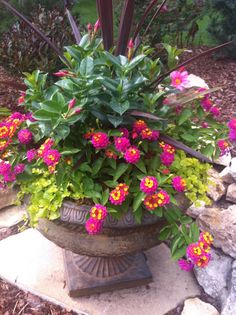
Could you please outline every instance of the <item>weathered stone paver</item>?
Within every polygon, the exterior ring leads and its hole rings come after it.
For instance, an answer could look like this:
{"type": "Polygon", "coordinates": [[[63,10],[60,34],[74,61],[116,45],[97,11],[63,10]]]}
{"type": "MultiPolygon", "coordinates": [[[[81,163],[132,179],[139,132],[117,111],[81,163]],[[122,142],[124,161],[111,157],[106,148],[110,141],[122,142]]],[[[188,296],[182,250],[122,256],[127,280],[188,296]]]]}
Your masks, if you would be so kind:
{"type": "Polygon", "coordinates": [[[10,237],[0,242],[0,251],[1,255],[0,264],[0,277],[13,283],[40,296],[70,309],[92,315],[162,315],[175,307],[189,297],[193,297],[200,294],[199,288],[192,274],[181,271],[176,263],[171,261],[169,249],[163,244],[147,251],[148,263],[154,278],[154,282],[147,287],[142,287],[95,295],[90,297],[74,298],[70,298],[67,294],[64,279],[64,271],[62,251],[58,246],[44,238],[37,230],[29,229],[21,233],[10,237]]]}

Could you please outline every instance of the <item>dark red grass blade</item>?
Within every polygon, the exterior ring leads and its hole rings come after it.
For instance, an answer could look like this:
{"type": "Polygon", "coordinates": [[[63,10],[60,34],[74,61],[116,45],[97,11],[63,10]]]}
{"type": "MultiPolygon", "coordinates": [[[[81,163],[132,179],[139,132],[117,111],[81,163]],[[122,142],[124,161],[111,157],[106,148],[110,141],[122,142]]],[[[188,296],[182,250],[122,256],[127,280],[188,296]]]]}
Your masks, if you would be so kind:
{"type": "Polygon", "coordinates": [[[125,0],[125,1],[122,12],[119,28],[119,33],[118,42],[116,50],[116,55],[125,55],[130,35],[130,33],[132,25],[134,12],[134,8],[135,0],[125,0]]]}
{"type": "Polygon", "coordinates": [[[68,1],[64,0],[65,11],[70,24],[76,41],[76,44],[79,44],[81,39],[81,35],[78,27],[68,7],[68,1]]]}
{"type": "Polygon", "coordinates": [[[99,18],[101,25],[104,48],[104,49],[108,51],[109,49],[113,47],[114,43],[113,32],[113,9],[112,0],[97,0],[97,7],[99,18]]]}
{"type": "Polygon", "coordinates": [[[206,55],[210,54],[220,49],[233,43],[233,41],[230,41],[212,48],[205,51],[185,61],[174,68],[168,71],[162,75],[158,77],[155,81],[154,81],[148,86],[150,87],[154,85],[158,85],[162,80],[172,72],[194,61],[200,58],[205,56],[206,55]]]}
{"type": "Polygon", "coordinates": [[[153,16],[150,21],[143,35],[144,38],[150,28],[151,25],[156,18],[159,14],[161,11],[163,7],[166,3],[168,0],[164,0],[158,8],[153,16]]]}
{"type": "Polygon", "coordinates": [[[202,162],[212,163],[212,161],[202,154],[201,153],[194,150],[182,143],[166,135],[162,135],[162,133],[159,138],[161,140],[175,147],[175,148],[183,150],[183,151],[192,156],[197,158],[198,159],[204,161],[202,162]]]}
{"type": "Polygon", "coordinates": [[[11,13],[18,17],[26,23],[32,30],[48,44],[57,54],[68,66],[70,66],[69,61],[64,57],[63,52],[58,49],[50,40],[47,36],[46,36],[36,27],[24,16],[19,12],[12,6],[6,1],[2,0],[0,0],[0,4],[4,5],[11,13]]]}
{"type": "Polygon", "coordinates": [[[151,0],[149,4],[145,10],[145,11],[138,24],[135,29],[133,37],[133,40],[135,40],[141,29],[144,23],[147,16],[152,9],[154,5],[159,1],[157,0],[151,0]]]}

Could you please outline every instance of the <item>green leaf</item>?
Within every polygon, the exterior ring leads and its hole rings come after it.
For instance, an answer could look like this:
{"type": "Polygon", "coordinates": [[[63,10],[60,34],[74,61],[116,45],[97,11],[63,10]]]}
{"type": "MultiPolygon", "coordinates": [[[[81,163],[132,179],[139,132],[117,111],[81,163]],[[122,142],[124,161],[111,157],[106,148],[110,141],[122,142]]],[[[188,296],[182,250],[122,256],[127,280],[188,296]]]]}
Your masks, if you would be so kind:
{"type": "Polygon", "coordinates": [[[191,238],[193,242],[197,242],[199,238],[199,229],[196,223],[192,223],[194,224],[191,224],[190,229],[190,238],[191,238]]]}
{"type": "Polygon", "coordinates": [[[174,254],[176,250],[179,246],[178,245],[181,239],[181,235],[176,235],[172,241],[171,242],[170,249],[171,247],[171,253],[174,254]]]}
{"type": "Polygon", "coordinates": [[[133,69],[137,66],[143,61],[146,56],[144,55],[139,55],[134,58],[126,65],[125,69],[129,71],[133,69]]]}
{"type": "Polygon", "coordinates": [[[107,158],[107,163],[112,169],[116,170],[116,160],[111,158],[107,158]]]}
{"type": "Polygon", "coordinates": [[[205,147],[205,148],[201,150],[202,154],[206,155],[204,156],[212,157],[213,154],[215,150],[215,147],[213,145],[209,144],[205,147]]]}
{"type": "Polygon", "coordinates": [[[107,115],[108,120],[110,121],[115,128],[122,124],[123,120],[123,117],[116,117],[111,115],[107,115]]]}
{"type": "Polygon", "coordinates": [[[143,212],[142,209],[142,207],[139,207],[133,214],[137,223],[141,224],[143,212]]]}
{"type": "Polygon", "coordinates": [[[80,71],[81,75],[86,76],[87,76],[91,74],[92,74],[94,66],[93,58],[89,56],[87,57],[81,61],[80,67],[80,71]]]}
{"type": "Polygon", "coordinates": [[[193,135],[186,133],[179,136],[181,137],[181,138],[187,141],[192,142],[196,141],[196,139],[193,135]]]}
{"type": "Polygon", "coordinates": [[[90,172],[91,174],[92,170],[88,164],[89,163],[85,162],[81,164],[78,169],[83,172],[90,172]]]}
{"type": "Polygon", "coordinates": [[[109,187],[114,188],[118,185],[118,182],[117,181],[107,180],[109,181],[106,181],[103,183],[109,187]]]}
{"type": "Polygon", "coordinates": [[[170,226],[168,226],[164,227],[160,232],[159,235],[159,239],[160,241],[164,241],[168,239],[170,237],[171,233],[171,231],[170,226]]]}
{"type": "Polygon", "coordinates": [[[176,251],[172,254],[172,258],[173,260],[177,260],[184,256],[185,256],[186,252],[186,246],[182,246],[182,247],[176,249],[176,251]]]}
{"type": "Polygon", "coordinates": [[[124,163],[120,164],[119,165],[117,168],[113,178],[114,180],[115,181],[116,181],[126,172],[129,167],[129,165],[124,163]]]}
{"type": "Polygon", "coordinates": [[[140,159],[138,163],[135,164],[136,167],[141,171],[146,174],[147,172],[146,167],[143,160],[140,159]]]}
{"type": "Polygon", "coordinates": [[[92,167],[92,175],[96,175],[98,173],[102,166],[104,159],[102,158],[97,159],[93,164],[92,167]]]}
{"type": "Polygon", "coordinates": [[[145,193],[141,192],[139,192],[133,199],[133,203],[132,208],[134,212],[138,210],[138,209],[142,203],[145,197],[145,193]]]}
{"type": "Polygon", "coordinates": [[[60,116],[58,114],[46,111],[47,110],[37,110],[33,115],[33,117],[37,120],[42,120],[49,121],[47,120],[51,121],[53,117],[54,118],[59,118],[60,116]]]}
{"type": "Polygon", "coordinates": [[[108,201],[109,197],[109,189],[106,189],[104,192],[103,190],[102,197],[101,201],[103,205],[106,205],[108,201]]]}
{"type": "Polygon", "coordinates": [[[188,109],[184,109],[180,115],[178,120],[178,124],[181,125],[186,121],[192,116],[192,111],[188,109]]]}
{"type": "Polygon", "coordinates": [[[110,106],[113,110],[121,116],[130,108],[130,103],[127,101],[126,101],[122,103],[116,103],[113,101],[111,101],[110,106]]]}
{"type": "Polygon", "coordinates": [[[181,223],[184,224],[189,224],[193,222],[191,221],[193,221],[191,217],[185,216],[184,216],[180,218],[181,223]]]}

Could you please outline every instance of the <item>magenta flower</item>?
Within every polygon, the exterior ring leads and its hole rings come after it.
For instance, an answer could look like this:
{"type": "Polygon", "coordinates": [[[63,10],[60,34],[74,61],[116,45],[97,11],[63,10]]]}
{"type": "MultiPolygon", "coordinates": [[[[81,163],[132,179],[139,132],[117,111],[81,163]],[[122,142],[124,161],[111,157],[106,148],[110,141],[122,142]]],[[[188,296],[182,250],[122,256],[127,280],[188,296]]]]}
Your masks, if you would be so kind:
{"type": "Polygon", "coordinates": [[[186,84],[187,85],[188,83],[188,72],[186,71],[181,71],[183,72],[178,71],[174,71],[170,74],[171,82],[171,86],[172,86],[181,91],[184,90],[186,84]]]}
{"type": "Polygon", "coordinates": [[[211,111],[210,110],[212,107],[212,101],[208,98],[210,97],[205,96],[203,100],[201,101],[201,105],[203,108],[204,109],[207,111],[211,111]]]}
{"type": "Polygon", "coordinates": [[[146,139],[150,141],[156,141],[159,137],[160,134],[159,131],[155,130],[151,130],[150,128],[146,128],[141,131],[141,135],[142,139],[146,139]]]}
{"type": "Polygon", "coordinates": [[[131,164],[135,164],[139,161],[140,157],[140,152],[138,148],[134,146],[132,146],[128,148],[125,152],[124,157],[127,162],[131,164]]]}
{"type": "Polygon", "coordinates": [[[27,129],[23,129],[19,131],[18,134],[18,139],[20,142],[20,143],[24,144],[28,144],[32,141],[33,137],[33,135],[31,131],[27,129]]]}
{"type": "Polygon", "coordinates": [[[186,252],[187,256],[193,263],[195,262],[205,253],[199,245],[199,243],[190,243],[192,244],[188,245],[186,252]]]}
{"type": "Polygon", "coordinates": [[[28,151],[27,151],[26,155],[28,162],[30,162],[34,160],[37,156],[37,150],[36,149],[32,149],[28,151]]]}
{"type": "Polygon", "coordinates": [[[133,132],[138,134],[141,133],[142,130],[147,128],[147,124],[142,120],[140,120],[136,121],[133,125],[133,132]]]}
{"type": "Polygon", "coordinates": [[[179,259],[178,262],[179,267],[183,270],[186,271],[191,271],[193,269],[194,265],[191,261],[183,259],[179,259]]]}
{"type": "Polygon", "coordinates": [[[14,173],[13,172],[9,172],[9,173],[4,174],[3,178],[6,183],[8,182],[12,182],[16,180],[16,177],[14,173]]]}
{"type": "Polygon", "coordinates": [[[177,176],[173,178],[172,181],[172,185],[175,190],[179,192],[183,192],[186,188],[186,183],[185,179],[181,178],[183,177],[177,176]]]}
{"type": "Polygon", "coordinates": [[[208,128],[209,126],[207,122],[202,122],[201,127],[204,128],[208,128]]]}
{"type": "Polygon", "coordinates": [[[65,70],[61,70],[55,73],[52,73],[56,76],[59,77],[63,77],[69,75],[69,71],[65,70]]]}
{"type": "Polygon", "coordinates": [[[96,132],[98,133],[94,133],[92,137],[92,145],[93,145],[95,149],[104,149],[108,146],[109,142],[109,138],[107,134],[102,132],[96,132]]]}
{"type": "Polygon", "coordinates": [[[130,142],[128,138],[124,137],[116,137],[114,143],[115,141],[115,147],[117,151],[121,152],[125,152],[130,146],[130,142]]]}
{"type": "Polygon", "coordinates": [[[74,98],[71,100],[70,101],[68,105],[68,108],[71,109],[75,106],[76,102],[76,98],[74,98]]]}
{"type": "Polygon", "coordinates": [[[44,163],[48,166],[57,164],[59,161],[61,156],[59,152],[55,149],[50,149],[52,150],[48,150],[44,153],[43,157],[44,163]]]}
{"type": "Polygon", "coordinates": [[[94,30],[95,34],[101,27],[101,24],[100,19],[98,19],[95,24],[94,26],[94,30]]]}
{"type": "Polygon", "coordinates": [[[95,219],[91,217],[92,218],[89,218],[86,222],[85,226],[86,230],[89,233],[87,234],[94,235],[100,233],[102,229],[102,221],[95,220],[95,219]]]}
{"type": "Polygon", "coordinates": [[[4,176],[5,175],[9,173],[11,169],[11,167],[10,163],[6,162],[2,160],[1,162],[0,160],[0,175],[4,176]]]}
{"type": "Polygon", "coordinates": [[[210,109],[210,113],[215,117],[221,116],[220,115],[220,109],[218,107],[214,106],[210,109]]]}
{"type": "Polygon", "coordinates": [[[99,221],[103,221],[106,217],[108,213],[106,207],[100,204],[95,204],[90,210],[90,217],[94,219],[99,221]]]}
{"type": "Polygon", "coordinates": [[[169,166],[173,163],[175,158],[174,154],[172,154],[167,152],[163,152],[160,156],[161,161],[163,165],[168,166],[169,166]]]}
{"type": "Polygon", "coordinates": [[[142,191],[147,194],[152,194],[157,191],[158,186],[158,182],[156,178],[152,176],[148,176],[144,177],[141,181],[140,186],[141,191],[142,191]]]}
{"type": "Polygon", "coordinates": [[[117,205],[121,205],[125,200],[127,195],[125,191],[124,190],[115,188],[115,189],[110,192],[109,200],[112,204],[117,205]]]}
{"type": "Polygon", "coordinates": [[[17,175],[23,173],[25,169],[25,165],[23,163],[19,163],[21,164],[17,164],[14,168],[14,172],[16,176],[17,175]]]}
{"type": "Polygon", "coordinates": [[[14,112],[9,118],[11,119],[9,120],[20,119],[18,120],[24,121],[25,120],[24,115],[19,112],[14,112]]]}
{"type": "Polygon", "coordinates": [[[228,124],[228,127],[233,130],[236,131],[236,118],[234,118],[230,120],[228,124]]]}
{"type": "Polygon", "coordinates": [[[120,133],[121,131],[121,136],[124,137],[129,138],[129,132],[127,128],[119,128],[120,133]]]}
{"type": "Polygon", "coordinates": [[[31,122],[35,122],[36,120],[37,119],[33,118],[33,113],[29,112],[24,115],[25,120],[29,120],[31,122]]]}
{"type": "Polygon", "coordinates": [[[230,130],[229,135],[229,139],[232,141],[236,141],[236,130],[232,130],[234,129],[230,130]]]}
{"type": "Polygon", "coordinates": [[[230,149],[229,147],[229,143],[226,141],[222,139],[218,141],[217,144],[221,152],[221,156],[225,155],[225,154],[229,153],[230,149]]]}

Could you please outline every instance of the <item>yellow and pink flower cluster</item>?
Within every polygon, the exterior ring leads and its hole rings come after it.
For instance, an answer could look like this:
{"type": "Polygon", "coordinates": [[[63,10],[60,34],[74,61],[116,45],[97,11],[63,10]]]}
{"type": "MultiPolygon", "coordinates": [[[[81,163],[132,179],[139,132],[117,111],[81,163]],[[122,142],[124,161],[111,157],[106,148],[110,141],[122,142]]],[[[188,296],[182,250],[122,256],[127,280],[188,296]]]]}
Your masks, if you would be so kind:
{"type": "Polygon", "coordinates": [[[129,186],[124,183],[119,183],[110,193],[109,200],[112,204],[116,205],[120,205],[125,201],[127,196],[128,196],[129,192],[129,186]]]}
{"type": "Polygon", "coordinates": [[[197,243],[193,243],[189,245],[188,246],[186,252],[187,259],[181,259],[177,262],[182,270],[188,271],[193,270],[194,266],[202,268],[207,266],[209,262],[211,257],[210,252],[211,246],[213,242],[213,238],[211,234],[208,232],[202,232],[200,235],[199,240],[197,243]]]}
{"type": "Polygon", "coordinates": [[[90,217],[86,222],[85,227],[88,234],[92,235],[100,233],[102,231],[103,223],[107,215],[107,208],[104,206],[100,204],[95,204],[90,210],[90,217]]]}

